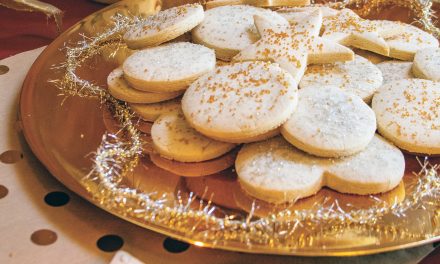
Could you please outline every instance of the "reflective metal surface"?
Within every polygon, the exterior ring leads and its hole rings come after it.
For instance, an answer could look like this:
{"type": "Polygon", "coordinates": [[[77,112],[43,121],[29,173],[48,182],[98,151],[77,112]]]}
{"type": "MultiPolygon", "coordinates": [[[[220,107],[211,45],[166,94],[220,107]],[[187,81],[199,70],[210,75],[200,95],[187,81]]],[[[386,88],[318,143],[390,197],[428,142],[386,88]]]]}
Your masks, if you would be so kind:
{"type": "MultiPolygon", "coordinates": [[[[36,61],[29,72],[24,84],[20,102],[21,119],[25,136],[34,153],[55,177],[70,189],[96,205],[100,206],[82,186],[79,182],[92,168],[92,153],[96,150],[105,131],[100,103],[96,100],[73,97],[65,98],[59,95],[60,91],[47,81],[60,78],[60,74],[53,70],[52,66],[61,63],[65,59],[61,48],[66,44],[73,44],[82,39],[81,34],[92,35],[103,31],[110,22],[110,17],[116,13],[127,14],[136,14],[140,12],[144,15],[150,14],[160,9],[183,3],[182,1],[153,1],[129,1],[118,3],[88,17],[64,33],[51,44],[36,61]]],[[[371,231],[348,225],[343,228],[336,228],[326,233],[319,233],[303,239],[304,243],[300,246],[279,248],[268,245],[248,245],[244,242],[232,241],[221,241],[215,244],[208,241],[195,240],[174,230],[129,219],[122,215],[118,216],[146,228],[201,246],[255,253],[320,256],[345,256],[369,254],[409,247],[431,242],[440,238],[440,208],[435,211],[416,210],[405,216],[398,230],[375,230],[371,231]]],[[[155,167],[148,162],[149,169],[140,169],[127,179],[128,184],[133,184],[144,190],[171,193],[187,191],[179,178],[155,167]]],[[[364,196],[346,195],[325,189],[315,196],[300,201],[293,208],[309,208],[327,197],[331,201],[337,200],[342,207],[365,208],[374,204],[374,199],[364,196]]],[[[420,169],[415,157],[406,155],[407,166],[404,182],[391,192],[378,196],[381,200],[391,202],[403,199],[413,191],[411,187],[418,178],[411,173],[420,169]]],[[[81,77],[104,85],[108,74],[117,64],[101,58],[90,59],[80,70],[81,77]]],[[[242,194],[238,186],[234,191],[234,197],[244,212],[236,212],[245,215],[252,205],[252,199],[242,194]]],[[[381,18],[403,18],[408,19],[406,10],[400,10],[381,13],[381,18]]],[[[259,209],[255,212],[255,216],[265,216],[274,209],[270,205],[259,202],[259,209]]],[[[302,226],[298,228],[306,230],[308,226],[302,226]]],[[[438,158],[433,162],[440,162],[438,158]]]]}

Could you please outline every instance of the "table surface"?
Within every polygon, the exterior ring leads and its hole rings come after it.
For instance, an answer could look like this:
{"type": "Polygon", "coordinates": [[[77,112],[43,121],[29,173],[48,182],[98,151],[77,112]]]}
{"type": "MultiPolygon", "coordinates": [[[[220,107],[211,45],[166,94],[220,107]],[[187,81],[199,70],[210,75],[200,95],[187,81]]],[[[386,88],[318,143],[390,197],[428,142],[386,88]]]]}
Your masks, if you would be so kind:
{"type": "MultiPolygon", "coordinates": [[[[48,44],[54,40],[57,36],[56,26],[54,20],[45,16],[45,14],[37,13],[22,12],[6,8],[0,5],[0,59],[8,57],[21,52],[34,49],[48,44]]],[[[63,20],[62,31],[67,29],[86,16],[106,6],[106,5],[87,0],[43,0],[43,1],[54,5],[63,11],[63,20]]]]}
{"type": "MultiPolygon", "coordinates": [[[[20,89],[24,78],[31,64],[44,48],[40,48],[11,57],[0,61],[0,97],[3,101],[0,105],[0,198],[0,231],[2,235],[0,242],[0,263],[108,263],[114,256],[116,251],[121,249],[130,253],[145,263],[311,263],[389,263],[390,261],[402,263],[416,263],[433,250],[433,244],[416,248],[362,257],[338,258],[315,258],[256,255],[201,248],[182,243],[126,222],[99,209],[68,190],[53,178],[31,152],[23,137],[20,124],[17,120],[20,89]]],[[[18,12],[0,7],[0,59],[50,43],[57,36],[53,21],[47,21],[44,15],[18,12]]],[[[65,11],[63,30],[66,29],[85,16],[105,6],[104,5],[82,0],[72,1],[53,0],[45,2],[51,3],[65,11]]],[[[438,255],[433,255],[428,263],[438,263],[438,255]]]]}

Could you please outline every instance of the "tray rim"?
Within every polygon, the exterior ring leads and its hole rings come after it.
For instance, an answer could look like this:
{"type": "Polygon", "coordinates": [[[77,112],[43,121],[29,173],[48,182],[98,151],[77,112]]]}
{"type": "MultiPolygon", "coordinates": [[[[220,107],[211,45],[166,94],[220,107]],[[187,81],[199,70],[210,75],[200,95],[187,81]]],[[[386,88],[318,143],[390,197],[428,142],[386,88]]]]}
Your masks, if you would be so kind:
{"type": "Polygon", "coordinates": [[[41,69],[49,55],[50,48],[59,47],[64,41],[63,37],[70,35],[81,23],[102,12],[113,9],[124,3],[121,1],[99,10],[79,21],[61,34],[44,49],[32,65],[25,77],[19,97],[18,116],[18,120],[21,121],[23,134],[26,141],[32,152],[54,178],[70,190],[97,207],[107,212],[128,222],[164,235],[186,242],[195,246],[215,249],[219,249],[245,253],[294,256],[325,257],[338,257],[361,256],[376,254],[420,246],[440,241],[440,235],[426,239],[403,244],[367,249],[358,250],[354,248],[349,251],[338,251],[329,251],[323,250],[318,252],[303,250],[305,248],[288,250],[258,246],[260,245],[249,247],[248,246],[240,247],[234,246],[234,244],[242,244],[237,242],[227,242],[233,245],[224,245],[198,241],[164,227],[150,223],[141,223],[132,218],[120,215],[102,206],[94,200],[90,193],[70,175],[64,175],[63,169],[55,164],[45,153],[45,148],[28,124],[29,120],[26,116],[30,113],[29,93],[33,92],[33,83],[36,81],[38,73],[41,69]]]}

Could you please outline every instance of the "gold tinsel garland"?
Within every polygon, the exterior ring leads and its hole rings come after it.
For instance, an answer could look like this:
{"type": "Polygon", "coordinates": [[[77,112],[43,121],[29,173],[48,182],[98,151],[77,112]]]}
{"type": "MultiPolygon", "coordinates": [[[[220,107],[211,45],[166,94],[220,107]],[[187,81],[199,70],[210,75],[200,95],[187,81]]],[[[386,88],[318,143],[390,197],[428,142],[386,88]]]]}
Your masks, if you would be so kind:
{"type": "MultiPolygon", "coordinates": [[[[404,221],[405,215],[421,208],[438,212],[440,205],[440,181],[438,173],[438,166],[431,166],[426,160],[422,163],[422,170],[417,174],[419,178],[410,195],[401,202],[389,204],[379,200],[375,206],[365,209],[359,209],[344,211],[337,202],[329,205],[325,203],[315,205],[312,209],[302,210],[286,210],[261,218],[254,217],[252,211],[248,216],[236,215],[226,215],[219,217],[215,215],[217,208],[209,202],[199,201],[196,207],[195,195],[179,193],[176,200],[164,195],[159,197],[154,193],[144,193],[138,189],[121,185],[124,175],[136,166],[142,151],[142,144],[139,134],[131,120],[132,113],[128,105],[115,99],[103,88],[91,82],[77,77],[76,70],[86,61],[100,53],[101,49],[108,47],[117,47],[122,44],[121,35],[127,28],[142,23],[142,18],[129,18],[116,15],[114,27],[91,39],[85,37],[77,46],[66,48],[66,63],[55,68],[65,71],[62,79],[53,81],[66,96],[97,97],[112,108],[115,116],[121,123],[128,141],[123,141],[120,136],[108,134],[103,136],[102,142],[95,156],[95,166],[92,172],[84,178],[82,183],[100,204],[104,208],[124,217],[140,222],[144,222],[162,228],[171,229],[187,238],[219,244],[235,241],[251,246],[261,245],[286,249],[290,250],[308,245],[314,237],[336,234],[345,230],[353,230],[357,232],[365,232],[377,236],[387,236],[420,239],[426,238],[424,234],[414,233],[401,227],[398,220],[404,221]],[[382,222],[383,217],[395,217],[396,221],[382,222]],[[301,230],[297,227],[306,225],[308,231],[301,230]]],[[[341,8],[354,5],[363,15],[385,6],[394,5],[410,7],[427,31],[438,35],[438,29],[434,27],[431,18],[433,13],[425,7],[430,6],[430,1],[407,1],[345,1],[341,3],[333,3],[329,6],[341,8]]]]}

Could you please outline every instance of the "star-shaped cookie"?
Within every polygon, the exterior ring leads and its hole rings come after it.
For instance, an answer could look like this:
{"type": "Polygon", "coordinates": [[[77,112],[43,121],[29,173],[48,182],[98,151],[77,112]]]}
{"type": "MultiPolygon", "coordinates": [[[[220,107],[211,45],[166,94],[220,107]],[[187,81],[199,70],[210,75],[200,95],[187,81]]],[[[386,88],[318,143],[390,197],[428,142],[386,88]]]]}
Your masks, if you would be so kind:
{"type": "Polygon", "coordinates": [[[342,9],[337,15],[330,17],[326,17],[323,22],[324,31],[322,37],[346,46],[351,46],[370,51],[387,56],[389,55],[390,50],[388,45],[381,35],[383,33],[378,24],[373,21],[367,20],[360,17],[350,9],[342,9]]]}
{"type": "Polygon", "coordinates": [[[319,37],[319,34],[322,23],[322,14],[320,10],[316,10],[309,15],[297,21],[293,21],[277,24],[261,16],[254,16],[254,21],[257,29],[261,36],[260,40],[244,49],[232,59],[235,61],[258,60],[270,60],[275,62],[290,73],[299,82],[308,64],[313,63],[328,63],[338,61],[343,61],[352,60],[354,56],[353,52],[349,49],[341,45],[319,37]]]}

